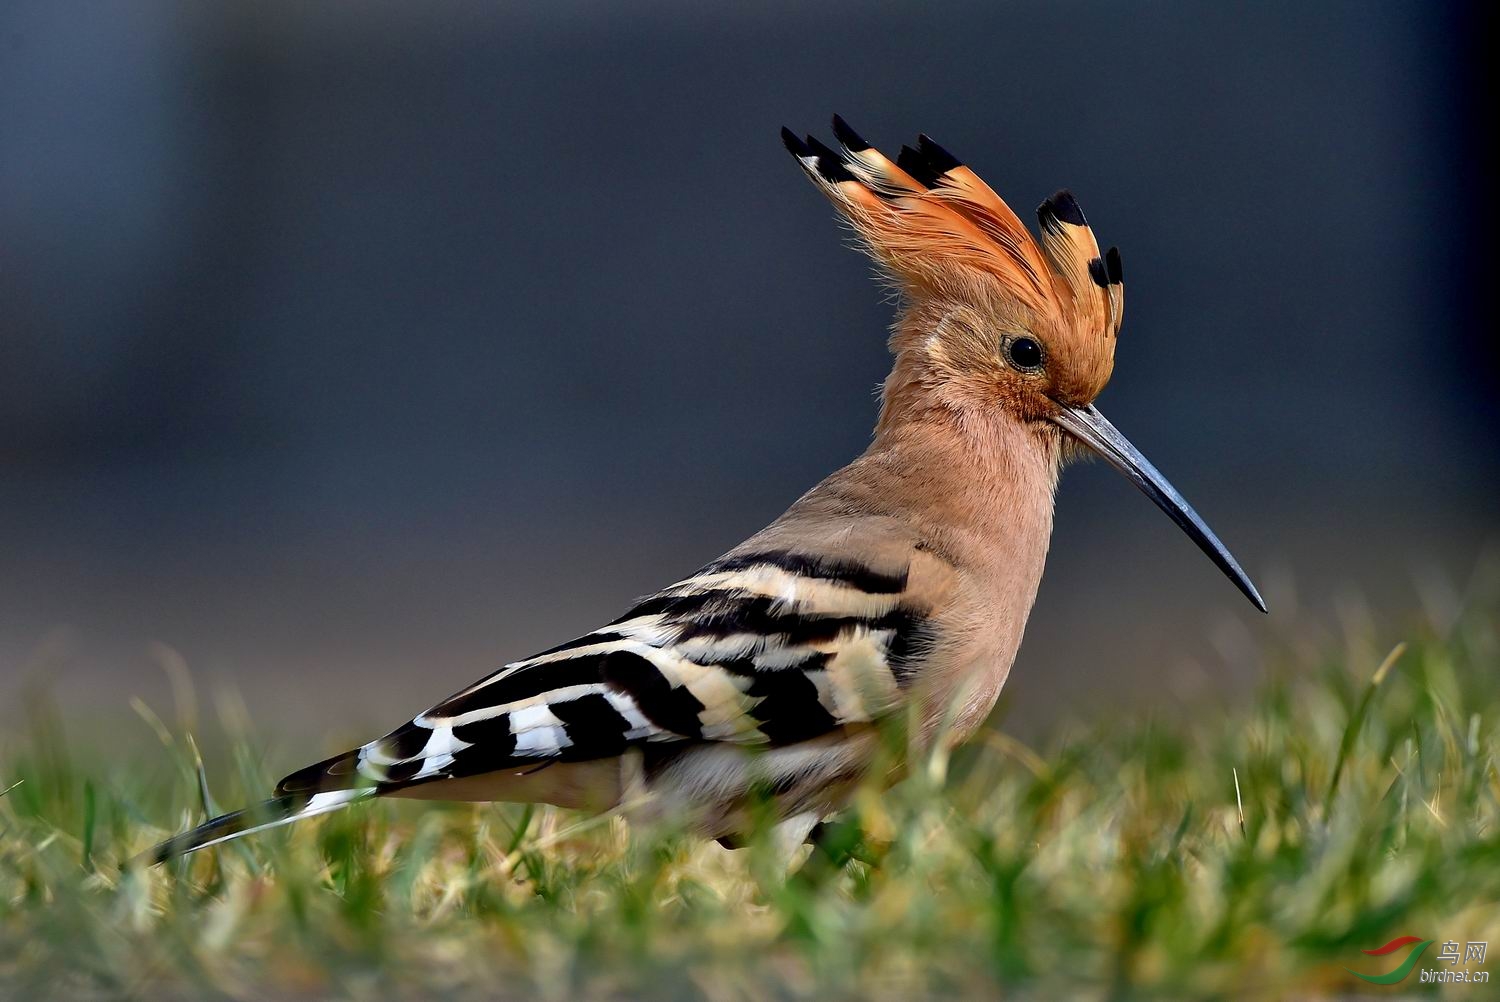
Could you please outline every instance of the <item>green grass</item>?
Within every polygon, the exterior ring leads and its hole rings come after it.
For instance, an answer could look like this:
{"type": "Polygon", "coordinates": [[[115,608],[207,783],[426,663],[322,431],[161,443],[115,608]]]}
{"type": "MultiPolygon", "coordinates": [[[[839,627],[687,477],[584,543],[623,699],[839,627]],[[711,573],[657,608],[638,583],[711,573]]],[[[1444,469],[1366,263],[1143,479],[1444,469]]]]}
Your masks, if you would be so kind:
{"type": "MultiPolygon", "coordinates": [[[[40,709],[29,714],[30,730],[0,743],[0,838],[0,994],[82,997],[623,997],[738,999],[1016,995],[1027,997],[1207,996],[1284,997],[1427,990],[1412,977],[1397,990],[1362,984],[1343,970],[1388,971],[1401,958],[1360,954],[1399,935],[1491,943],[1488,971],[1500,963],[1500,581],[1478,587],[1454,625],[1412,623],[1320,645],[1303,639],[1263,653],[1264,682],[1250,695],[1067,727],[1029,748],[998,730],[949,759],[927,759],[896,789],[866,792],[807,864],[789,877],[763,842],[739,853],[670,833],[543,808],[378,803],[197,855],[171,868],[120,871],[121,861],[203,815],[206,798],[185,732],[156,723],[160,744],[143,752],[106,754],[98,740],[65,739],[55,718],[40,709]],[[1406,648],[1377,676],[1383,653],[1399,641],[1406,648]]],[[[275,777],[264,761],[265,740],[216,737],[212,794],[229,807],[256,799],[275,777]]],[[[144,731],[140,718],[123,716],[114,731],[144,731]]]]}

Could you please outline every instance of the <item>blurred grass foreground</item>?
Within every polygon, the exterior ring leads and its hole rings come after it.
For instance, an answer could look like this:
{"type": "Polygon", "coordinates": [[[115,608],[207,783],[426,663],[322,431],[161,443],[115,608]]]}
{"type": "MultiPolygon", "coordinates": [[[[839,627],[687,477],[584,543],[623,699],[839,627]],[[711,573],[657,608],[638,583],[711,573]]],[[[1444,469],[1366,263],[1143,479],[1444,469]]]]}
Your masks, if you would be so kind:
{"type": "Polygon", "coordinates": [[[868,791],[790,877],[763,838],[744,851],[546,808],[378,803],[220,847],[157,870],[121,870],[123,861],[216,807],[249,804],[299,761],[265,762],[266,742],[232,719],[209,734],[211,792],[184,719],[168,726],[144,705],[116,731],[154,732],[159,740],[122,753],[105,732],[64,737],[55,716],[35,711],[27,731],[0,739],[0,993],[22,997],[713,998],[1099,997],[1220,994],[1268,998],[1467,988],[1462,985],[1368,986],[1346,971],[1389,972],[1402,956],[1362,954],[1399,936],[1495,946],[1481,972],[1500,965],[1500,576],[1491,572],[1449,616],[1285,644],[1262,653],[1266,679],[1253,696],[1066,727],[1030,748],[997,730],[951,757],[926,758],[892,791],[868,791]]]}

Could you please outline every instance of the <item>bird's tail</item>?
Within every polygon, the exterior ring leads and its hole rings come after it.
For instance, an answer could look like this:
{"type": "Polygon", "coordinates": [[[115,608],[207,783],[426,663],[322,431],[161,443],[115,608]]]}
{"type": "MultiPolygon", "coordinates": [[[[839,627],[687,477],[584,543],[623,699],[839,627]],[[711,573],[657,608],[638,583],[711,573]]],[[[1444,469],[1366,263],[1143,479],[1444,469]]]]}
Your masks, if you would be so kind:
{"type": "Polygon", "coordinates": [[[380,792],[379,788],[360,781],[360,777],[349,769],[330,769],[354,760],[358,753],[351,752],[295,773],[279,783],[275,796],[255,806],[216,817],[189,831],[166,840],[140,856],[137,861],[144,865],[154,865],[187,853],[254,833],[330,812],[380,792]]]}

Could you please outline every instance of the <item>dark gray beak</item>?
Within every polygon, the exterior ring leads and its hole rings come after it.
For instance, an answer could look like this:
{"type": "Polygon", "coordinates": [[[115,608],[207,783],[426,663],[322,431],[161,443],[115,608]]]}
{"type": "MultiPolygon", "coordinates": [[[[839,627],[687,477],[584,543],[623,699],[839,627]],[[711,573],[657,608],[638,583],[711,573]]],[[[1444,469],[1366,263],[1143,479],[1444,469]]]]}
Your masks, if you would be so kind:
{"type": "Polygon", "coordinates": [[[1092,449],[1128,478],[1182,529],[1214,563],[1262,613],[1268,611],[1263,599],[1236,560],[1193,509],[1150,462],[1092,405],[1079,408],[1062,407],[1052,420],[1077,439],[1092,449]]]}

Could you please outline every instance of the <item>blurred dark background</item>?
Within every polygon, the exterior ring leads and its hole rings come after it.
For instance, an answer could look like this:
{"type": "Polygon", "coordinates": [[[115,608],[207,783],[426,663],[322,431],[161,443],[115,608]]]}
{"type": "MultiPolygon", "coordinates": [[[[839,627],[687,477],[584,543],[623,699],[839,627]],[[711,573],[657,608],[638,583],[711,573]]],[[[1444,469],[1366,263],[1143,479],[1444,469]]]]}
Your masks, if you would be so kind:
{"type": "Polygon", "coordinates": [[[70,715],[119,710],[129,695],[165,700],[164,659],[183,658],[201,687],[237,686],[260,724],[306,728],[306,752],[397,721],[493,667],[596,625],[755,530],[868,441],[891,310],[776,137],[781,124],[825,134],[833,110],[888,150],[925,130],[970,162],[1023,214],[1057,186],[1075,190],[1104,242],[1121,244],[1130,290],[1115,379],[1100,405],[1198,506],[1264,587],[1275,616],[1260,618],[1151,505],[1101,465],[1065,475],[1050,566],[1008,696],[1019,727],[1079,708],[1142,705],[1255,677],[1258,652],[1301,622],[1391,624],[1452,601],[1500,528],[1496,333],[1483,301],[1493,292],[1492,201],[1481,13],[1449,4],[949,4],[938,7],[766,4],[731,13],[684,2],[525,5],[19,2],[0,11],[0,724],[17,720],[26,687],[46,684],[70,715]]]}

